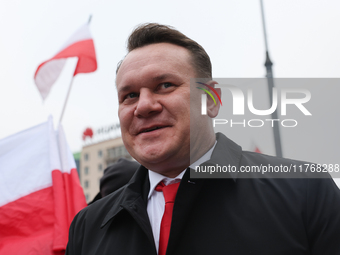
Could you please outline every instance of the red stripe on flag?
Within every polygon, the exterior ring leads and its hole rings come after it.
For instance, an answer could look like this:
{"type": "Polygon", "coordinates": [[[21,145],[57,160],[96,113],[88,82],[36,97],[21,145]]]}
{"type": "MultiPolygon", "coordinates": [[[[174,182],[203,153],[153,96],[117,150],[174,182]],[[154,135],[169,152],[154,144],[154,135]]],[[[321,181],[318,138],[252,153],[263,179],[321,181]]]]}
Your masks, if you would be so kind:
{"type": "Polygon", "coordinates": [[[84,195],[81,187],[76,169],[72,169],[70,174],[55,170],[52,172],[53,186],[37,191],[5,205],[0,208],[0,254],[61,254],[65,251],[68,239],[68,229],[74,217],[80,210],[86,206],[84,195]]]}
{"type": "Polygon", "coordinates": [[[55,216],[55,232],[53,246],[53,250],[58,251],[62,251],[66,249],[66,245],[68,240],[68,230],[71,223],[75,215],[83,208],[87,206],[82,188],[79,181],[78,174],[76,169],[72,169],[70,173],[62,173],[61,171],[57,170],[52,171],[53,187],[54,200],[55,216]]]}
{"type": "Polygon", "coordinates": [[[12,202],[0,207],[0,254],[38,254],[37,251],[44,251],[44,254],[52,254],[52,243],[54,232],[54,215],[53,192],[52,187],[49,187],[30,194],[12,202]]]}
{"type": "Polygon", "coordinates": [[[75,75],[79,73],[87,73],[95,71],[97,68],[97,64],[95,51],[94,44],[92,39],[87,39],[89,40],[85,40],[77,42],[69,46],[61,51],[52,58],[46,61],[39,65],[34,76],[36,78],[37,74],[42,66],[46,63],[52,60],[56,59],[60,59],[72,57],[78,57],[78,62],[74,74],[75,75]]]}

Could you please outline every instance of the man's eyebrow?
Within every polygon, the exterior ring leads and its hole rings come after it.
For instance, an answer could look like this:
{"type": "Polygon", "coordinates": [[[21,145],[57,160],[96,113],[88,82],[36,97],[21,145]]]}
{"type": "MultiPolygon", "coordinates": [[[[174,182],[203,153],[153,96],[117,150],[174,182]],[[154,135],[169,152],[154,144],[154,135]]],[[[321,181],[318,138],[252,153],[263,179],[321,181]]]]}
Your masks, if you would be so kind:
{"type": "MultiPolygon", "coordinates": [[[[171,78],[176,78],[178,77],[174,74],[169,73],[165,73],[165,74],[158,75],[152,78],[151,80],[154,82],[161,81],[171,78]]],[[[118,93],[123,93],[131,90],[135,86],[131,85],[125,85],[123,86],[118,89],[118,93]]]]}
{"type": "Polygon", "coordinates": [[[126,85],[124,86],[120,88],[119,88],[117,92],[119,93],[123,93],[127,91],[130,91],[132,87],[131,85],[126,85]]]}
{"type": "Polygon", "coordinates": [[[177,78],[177,76],[173,74],[169,73],[164,74],[160,75],[159,75],[153,78],[152,80],[155,81],[159,81],[164,80],[170,78],[177,78]]]}

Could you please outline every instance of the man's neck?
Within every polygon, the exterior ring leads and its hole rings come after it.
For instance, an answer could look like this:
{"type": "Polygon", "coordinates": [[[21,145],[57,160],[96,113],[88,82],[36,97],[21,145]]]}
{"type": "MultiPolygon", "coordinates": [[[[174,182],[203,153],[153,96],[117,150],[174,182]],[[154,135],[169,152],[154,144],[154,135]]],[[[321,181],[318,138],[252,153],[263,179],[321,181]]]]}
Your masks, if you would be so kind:
{"type": "Polygon", "coordinates": [[[174,178],[176,177],[189,167],[194,169],[202,163],[210,159],[213,151],[217,143],[216,139],[213,144],[203,153],[201,153],[200,157],[199,157],[195,160],[189,160],[192,162],[189,166],[189,162],[184,166],[180,168],[172,168],[171,171],[157,171],[150,169],[148,170],[163,176],[163,177],[174,178]]]}
{"type": "Polygon", "coordinates": [[[203,155],[198,159],[191,164],[189,168],[196,169],[196,167],[203,163],[211,158],[212,153],[217,143],[217,141],[215,141],[215,142],[211,148],[203,155]]]}
{"type": "MultiPolygon", "coordinates": [[[[210,139],[212,140],[206,142],[205,146],[199,145],[201,146],[191,146],[190,149],[190,164],[194,164],[193,163],[198,161],[201,158],[210,150],[216,145],[216,139],[214,136],[214,139],[210,139]]],[[[209,158],[210,160],[210,157],[209,158]]]]}

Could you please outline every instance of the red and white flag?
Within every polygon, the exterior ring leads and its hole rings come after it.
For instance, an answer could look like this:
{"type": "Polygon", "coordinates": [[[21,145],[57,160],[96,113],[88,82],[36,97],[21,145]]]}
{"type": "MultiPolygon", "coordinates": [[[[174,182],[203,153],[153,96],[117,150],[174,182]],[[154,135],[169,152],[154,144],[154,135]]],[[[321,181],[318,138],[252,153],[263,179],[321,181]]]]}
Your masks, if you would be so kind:
{"type": "Polygon", "coordinates": [[[52,117],[49,121],[6,138],[0,141],[0,254],[10,255],[15,254],[64,254],[68,239],[68,231],[70,223],[77,212],[86,206],[84,194],[80,184],[73,156],[66,142],[65,136],[61,126],[56,133],[53,128],[52,117]]]}
{"type": "Polygon", "coordinates": [[[73,76],[79,73],[85,73],[94,72],[97,68],[97,64],[94,43],[89,29],[88,24],[86,24],[76,31],[55,56],[39,65],[34,76],[35,83],[43,99],[45,99],[49,93],[52,86],[59,76],[66,62],[66,59],[72,57],[78,57],[78,62],[73,76]]]}

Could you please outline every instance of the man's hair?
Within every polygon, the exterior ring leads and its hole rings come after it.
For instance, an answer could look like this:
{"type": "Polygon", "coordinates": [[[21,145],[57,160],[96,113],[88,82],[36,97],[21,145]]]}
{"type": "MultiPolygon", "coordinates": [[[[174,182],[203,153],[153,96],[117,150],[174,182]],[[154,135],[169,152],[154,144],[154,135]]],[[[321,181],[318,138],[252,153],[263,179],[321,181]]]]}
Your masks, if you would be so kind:
{"type": "MultiPolygon", "coordinates": [[[[169,43],[180,46],[186,48],[190,52],[192,65],[196,72],[196,74],[202,76],[197,78],[212,78],[212,68],[210,59],[203,47],[193,40],[189,38],[182,33],[170,26],[163,25],[155,23],[149,23],[140,25],[133,31],[128,39],[128,43],[127,47],[128,53],[135,49],[152,44],[161,43],[169,43]]],[[[118,63],[117,69],[117,73],[123,60],[118,63]]]]}

